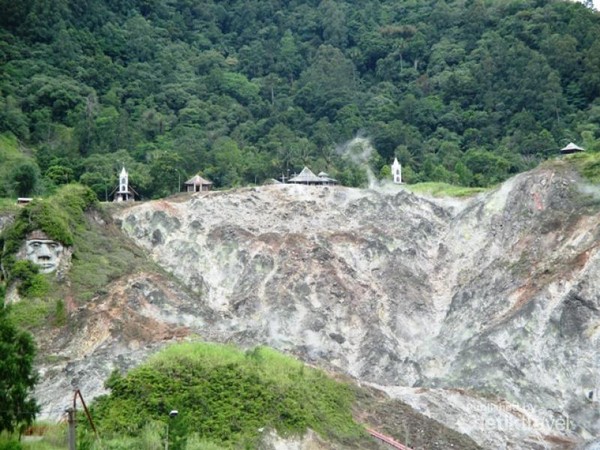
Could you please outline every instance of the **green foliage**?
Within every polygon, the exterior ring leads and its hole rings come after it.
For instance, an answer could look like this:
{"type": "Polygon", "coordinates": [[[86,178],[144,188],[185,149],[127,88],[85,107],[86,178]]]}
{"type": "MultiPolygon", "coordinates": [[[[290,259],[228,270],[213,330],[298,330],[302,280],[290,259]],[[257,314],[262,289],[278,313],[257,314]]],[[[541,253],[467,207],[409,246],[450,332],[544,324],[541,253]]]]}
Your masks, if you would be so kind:
{"type": "Polygon", "coordinates": [[[122,235],[112,226],[101,226],[94,222],[90,221],[85,228],[79,229],[75,234],[73,262],[69,275],[76,298],[81,302],[86,302],[103,290],[110,282],[124,275],[140,270],[149,263],[140,249],[133,244],[122,240],[122,235]]]}
{"type": "Polygon", "coordinates": [[[9,312],[10,318],[16,325],[24,329],[33,330],[45,324],[50,313],[49,304],[46,300],[36,297],[25,301],[19,302],[12,305],[9,312]]]}
{"type": "Polygon", "coordinates": [[[11,275],[13,280],[19,280],[24,281],[30,278],[39,273],[39,269],[36,265],[31,262],[27,260],[20,260],[15,263],[11,275]]]}
{"type": "Polygon", "coordinates": [[[16,214],[19,210],[19,208],[13,199],[7,198],[0,198],[0,213],[6,213],[12,216],[16,215],[16,214]]]}
{"type": "Polygon", "coordinates": [[[25,155],[17,139],[14,134],[7,132],[0,135],[0,197],[9,196],[27,196],[32,193],[36,186],[39,175],[39,170],[32,159],[25,155]]]}
{"type": "MultiPolygon", "coordinates": [[[[35,422],[26,430],[27,435],[31,434],[41,439],[28,441],[23,439],[19,443],[19,449],[28,450],[64,450],[67,446],[67,427],[66,423],[56,424],[57,423],[35,422]]],[[[5,442],[0,436],[0,449],[5,442]]]]}
{"type": "Polygon", "coordinates": [[[62,210],[55,204],[47,200],[41,200],[35,199],[25,207],[17,219],[17,221],[26,221],[27,225],[26,229],[28,233],[35,230],[41,230],[46,233],[49,237],[66,245],[72,245],[73,241],[73,237],[72,232],[69,227],[69,222],[66,211],[62,210]]]}
{"type": "Polygon", "coordinates": [[[266,348],[260,348],[244,353],[232,347],[212,344],[187,343],[169,347],[124,377],[114,372],[105,384],[112,394],[96,400],[92,406],[93,414],[104,436],[112,434],[134,436],[153,434],[146,427],[148,423],[160,423],[166,428],[168,420],[170,445],[175,449],[249,446],[254,447],[260,438],[259,428],[274,428],[282,435],[303,434],[309,427],[324,436],[339,440],[361,437],[361,428],[353,421],[351,411],[353,392],[345,385],[334,381],[319,371],[305,367],[302,363],[266,348]],[[168,412],[176,408],[180,414],[175,418],[169,419],[168,412]]]}
{"type": "Polygon", "coordinates": [[[223,447],[209,440],[201,438],[198,434],[192,434],[187,440],[185,450],[224,450],[225,447],[223,447]]]}
{"type": "Polygon", "coordinates": [[[15,186],[14,189],[16,193],[19,197],[26,197],[31,195],[37,186],[40,175],[38,166],[31,162],[23,162],[14,169],[13,180],[15,186]]]}
{"type": "Polygon", "coordinates": [[[11,439],[7,440],[0,438],[0,450],[22,450],[23,448],[20,442],[16,440],[11,439]]]}
{"type": "Polygon", "coordinates": [[[562,140],[598,142],[600,136],[599,95],[600,16],[577,2],[416,2],[412,0],[375,0],[367,2],[272,2],[261,0],[230,0],[225,9],[219,1],[207,0],[200,7],[189,1],[88,1],[84,9],[76,2],[3,1],[0,22],[0,58],[3,70],[0,86],[0,197],[50,191],[73,180],[89,186],[99,199],[108,199],[122,164],[127,165],[134,188],[147,199],[174,193],[181,179],[199,172],[215,177],[216,187],[231,187],[299,171],[305,165],[324,170],[355,186],[362,182],[331,150],[361,132],[372,140],[384,164],[390,164],[395,155],[412,170],[407,179],[456,183],[468,186],[490,186],[555,154],[562,140]]]}
{"type": "MultiPolygon", "coordinates": [[[[79,179],[81,183],[91,188],[96,194],[99,199],[105,200],[109,201],[111,192],[118,183],[118,174],[125,165],[130,173],[130,184],[142,195],[146,194],[153,189],[150,186],[152,179],[150,172],[152,165],[145,164],[135,161],[134,156],[122,149],[112,153],[94,154],[86,158],[81,162],[80,169],[83,172],[79,179]]],[[[154,146],[139,146],[139,158],[154,161],[151,151],[157,152],[154,146]]],[[[172,176],[172,172],[166,172],[155,175],[161,180],[166,176],[172,176]]],[[[172,189],[175,187],[175,182],[173,182],[172,189]]],[[[158,153],[164,155],[166,151],[158,153]]]]}
{"type": "Polygon", "coordinates": [[[65,325],[67,320],[67,313],[64,301],[60,299],[55,302],[54,319],[54,325],[59,327],[65,325]]]}
{"type": "Polygon", "coordinates": [[[45,176],[54,183],[58,185],[64,184],[68,184],[73,178],[74,174],[71,168],[59,165],[53,165],[48,168],[46,172],[45,176]]]}
{"type": "Polygon", "coordinates": [[[581,152],[570,155],[566,158],[569,161],[573,162],[579,171],[586,179],[595,184],[600,184],[600,153],[581,152]]]}
{"type": "Polygon", "coordinates": [[[10,273],[11,277],[9,281],[14,281],[18,283],[18,291],[21,296],[27,298],[41,298],[49,291],[49,285],[45,277],[41,274],[39,274],[39,268],[31,262],[27,260],[20,260],[15,262],[10,273]]]}
{"type": "Polygon", "coordinates": [[[0,414],[0,433],[6,431],[10,433],[17,431],[22,432],[25,427],[31,424],[39,408],[31,395],[38,377],[33,368],[35,353],[35,347],[32,336],[25,332],[19,330],[10,319],[7,309],[4,305],[3,294],[0,298],[0,353],[2,357],[0,361],[0,414]]]}

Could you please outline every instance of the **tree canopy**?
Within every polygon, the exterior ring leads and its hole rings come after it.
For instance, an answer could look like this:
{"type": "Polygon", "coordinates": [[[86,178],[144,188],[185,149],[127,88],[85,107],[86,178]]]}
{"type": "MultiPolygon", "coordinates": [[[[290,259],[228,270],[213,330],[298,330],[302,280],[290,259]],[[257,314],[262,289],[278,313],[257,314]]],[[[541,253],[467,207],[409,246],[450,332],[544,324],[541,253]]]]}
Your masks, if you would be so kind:
{"type": "Polygon", "coordinates": [[[3,288],[0,284],[0,326],[0,372],[0,427],[0,432],[7,431],[11,433],[16,431],[22,432],[24,428],[32,423],[38,410],[38,406],[31,395],[38,376],[33,369],[33,364],[35,353],[35,346],[31,335],[18,329],[8,318],[7,309],[4,304],[4,295],[3,288]]]}
{"type": "Polygon", "coordinates": [[[46,0],[0,1],[0,134],[0,161],[10,156],[5,143],[16,137],[21,149],[19,158],[11,160],[17,174],[0,189],[0,196],[50,192],[58,185],[77,180],[91,187],[102,200],[110,195],[122,164],[127,164],[137,191],[146,198],[168,195],[176,189],[178,180],[199,172],[213,177],[217,188],[257,182],[310,165],[342,179],[348,163],[334,150],[359,134],[370,138],[378,154],[371,163],[376,174],[396,156],[408,169],[414,181],[442,181],[477,186],[490,185],[546,159],[571,140],[597,148],[600,132],[600,14],[582,4],[557,0],[498,1],[416,0],[317,1],[239,0],[193,2],[186,0],[50,1],[46,0]]]}

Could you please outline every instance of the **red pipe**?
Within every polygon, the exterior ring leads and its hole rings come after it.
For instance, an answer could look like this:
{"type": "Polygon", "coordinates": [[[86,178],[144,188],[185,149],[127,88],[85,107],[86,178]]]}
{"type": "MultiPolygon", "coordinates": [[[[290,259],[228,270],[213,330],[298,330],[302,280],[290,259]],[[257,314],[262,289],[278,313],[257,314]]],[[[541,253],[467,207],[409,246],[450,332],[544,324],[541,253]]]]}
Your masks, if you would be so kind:
{"type": "Polygon", "coordinates": [[[367,428],[367,432],[376,438],[399,450],[413,450],[408,447],[396,441],[391,437],[387,436],[372,429],[367,428]]]}

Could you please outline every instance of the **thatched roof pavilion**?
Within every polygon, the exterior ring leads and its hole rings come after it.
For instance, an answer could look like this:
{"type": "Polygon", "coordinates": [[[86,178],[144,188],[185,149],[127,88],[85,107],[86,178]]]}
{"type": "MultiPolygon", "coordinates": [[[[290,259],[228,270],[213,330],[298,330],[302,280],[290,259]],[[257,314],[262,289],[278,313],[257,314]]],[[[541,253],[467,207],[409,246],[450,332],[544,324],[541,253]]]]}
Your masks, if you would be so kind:
{"type": "Polygon", "coordinates": [[[297,175],[289,179],[288,183],[298,184],[315,185],[326,185],[337,184],[337,180],[329,177],[329,175],[322,171],[318,176],[313,173],[308,167],[304,167],[302,171],[297,175]]]}
{"type": "Polygon", "coordinates": [[[565,147],[560,150],[561,154],[570,154],[584,151],[584,149],[571,142],[565,147]]]}
{"type": "Polygon", "coordinates": [[[211,191],[213,183],[205,179],[199,175],[195,175],[195,176],[188,180],[184,183],[186,187],[186,192],[192,192],[211,191]]]}

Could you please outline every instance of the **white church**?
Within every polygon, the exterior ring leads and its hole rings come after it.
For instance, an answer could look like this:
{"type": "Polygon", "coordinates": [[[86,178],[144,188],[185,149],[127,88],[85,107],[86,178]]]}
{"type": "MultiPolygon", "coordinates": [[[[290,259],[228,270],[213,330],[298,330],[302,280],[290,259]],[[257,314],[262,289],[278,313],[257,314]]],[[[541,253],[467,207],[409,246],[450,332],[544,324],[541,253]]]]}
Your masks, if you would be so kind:
{"type": "Polygon", "coordinates": [[[134,201],[134,192],[130,189],[128,179],[128,174],[124,167],[123,167],[121,172],[119,176],[119,184],[114,196],[113,201],[116,202],[134,201]]]}
{"type": "Polygon", "coordinates": [[[393,182],[396,184],[402,184],[402,167],[400,163],[398,161],[396,157],[391,167],[391,170],[393,178],[393,182]]]}

